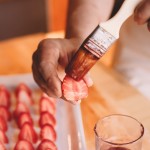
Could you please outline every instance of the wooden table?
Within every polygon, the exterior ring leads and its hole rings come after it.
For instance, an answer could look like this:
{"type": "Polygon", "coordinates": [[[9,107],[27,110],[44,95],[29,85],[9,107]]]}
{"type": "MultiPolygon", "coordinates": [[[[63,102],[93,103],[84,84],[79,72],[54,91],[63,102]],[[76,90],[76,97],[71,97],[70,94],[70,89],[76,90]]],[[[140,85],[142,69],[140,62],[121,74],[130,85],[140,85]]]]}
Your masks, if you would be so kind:
{"type": "MultiPolygon", "coordinates": [[[[143,150],[150,150],[150,142],[148,138],[150,129],[150,101],[148,100],[134,88],[117,73],[111,69],[107,68],[99,62],[93,67],[91,74],[94,81],[94,86],[89,89],[89,94],[88,98],[82,101],[81,106],[83,121],[84,128],[87,146],[87,150],[94,150],[95,145],[94,144],[94,134],[93,129],[94,125],[97,121],[99,119],[107,115],[115,113],[121,113],[130,115],[136,118],[143,123],[146,129],[146,135],[144,141],[144,146],[143,150]]],[[[7,75],[7,74],[24,73],[31,72],[32,54],[36,49],[38,42],[42,39],[48,37],[63,37],[63,33],[54,33],[48,34],[40,33],[38,34],[25,36],[0,42],[0,74],[7,75]]]]}

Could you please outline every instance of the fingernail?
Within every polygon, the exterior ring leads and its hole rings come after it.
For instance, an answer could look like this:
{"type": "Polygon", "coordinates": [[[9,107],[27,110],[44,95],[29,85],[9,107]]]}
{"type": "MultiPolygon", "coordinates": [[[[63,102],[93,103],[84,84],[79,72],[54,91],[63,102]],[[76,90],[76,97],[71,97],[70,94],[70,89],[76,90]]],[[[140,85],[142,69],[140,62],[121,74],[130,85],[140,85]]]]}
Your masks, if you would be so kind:
{"type": "Polygon", "coordinates": [[[87,82],[87,86],[90,87],[93,85],[93,80],[90,78],[88,78],[86,82],[87,82]]]}

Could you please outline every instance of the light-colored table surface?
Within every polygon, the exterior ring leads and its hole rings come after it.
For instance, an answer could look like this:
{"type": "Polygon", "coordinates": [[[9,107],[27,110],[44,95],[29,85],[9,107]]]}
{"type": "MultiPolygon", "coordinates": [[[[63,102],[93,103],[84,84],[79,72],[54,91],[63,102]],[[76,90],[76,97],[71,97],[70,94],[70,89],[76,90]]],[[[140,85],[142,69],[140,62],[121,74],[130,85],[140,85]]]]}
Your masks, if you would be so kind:
{"type": "MultiPolygon", "coordinates": [[[[92,68],[91,75],[94,82],[94,86],[89,89],[89,94],[88,98],[82,101],[81,106],[82,115],[85,135],[86,139],[87,147],[88,150],[94,150],[94,134],[93,129],[94,125],[97,121],[99,119],[107,115],[115,113],[121,113],[130,115],[136,118],[143,123],[146,129],[146,137],[144,140],[144,145],[143,150],[149,150],[150,148],[149,142],[150,138],[148,138],[150,129],[150,101],[148,100],[134,88],[128,84],[128,82],[123,79],[119,74],[112,70],[104,66],[99,62],[92,68]]],[[[31,72],[32,54],[35,50],[39,41],[44,38],[48,37],[62,37],[63,35],[62,33],[46,34],[40,33],[38,34],[30,35],[16,38],[0,42],[0,74],[2,75],[24,73],[31,72]]]]}

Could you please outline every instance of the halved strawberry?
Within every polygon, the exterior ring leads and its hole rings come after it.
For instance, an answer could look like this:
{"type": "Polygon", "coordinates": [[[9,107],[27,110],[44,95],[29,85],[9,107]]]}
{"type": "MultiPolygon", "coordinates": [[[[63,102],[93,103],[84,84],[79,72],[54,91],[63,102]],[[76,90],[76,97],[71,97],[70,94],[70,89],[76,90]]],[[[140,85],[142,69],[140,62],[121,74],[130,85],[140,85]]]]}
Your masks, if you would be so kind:
{"type": "Polygon", "coordinates": [[[51,102],[48,98],[44,97],[43,96],[40,100],[40,111],[41,113],[46,111],[49,112],[49,113],[54,115],[56,110],[54,103],[51,102]]]}
{"type": "Polygon", "coordinates": [[[15,93],[16,97],[18,97],[18,94],[20,90],[23,90],[27,92],[30,97],[32,96],[32,92],[30,88],[24,83],[20,83],[16,88],[15,93]]]}
{"type": "Polygon", "coordinates": [[[77,101],[87,97],[88,95],[88,88],[85,82],[83,81],[85,80],[76,81],[67,75],[66,75],[63,81],[62,86],[62,92],[65,99],[66,97],[66,100],[71,101],[77,101]]]}
{"type": "Polygon", "coordinates": [[[0,106],[0,115],[6,122],[10,120],[11,118],[10,112],[9,112],[7,107],[3,106],[0,106]]]}
{"type": "Polygon", "coordinates": [[[10,94],[6,87],[4,85],[0,85],[0,106],[5,106],[9,108],[10,104],[10,94]]]}
{"type": "Polygon", "coordinates": [[[17,122],[20,129],[24,124],[24,123],[28,122],[29,123],[32,125],[33,125],[33,121],[29,113],[25,112],[24,112],[20,114],[17,122]]]}
{"type": "Polygon", "coordinates": [[[49,112],[45,111],[47,112],[43,112],[40,114],[40,118],[39,123],[40,127],[41,127],[46,124],[51,124],[49,125],[55,126],[56,124],[56,120],[53,115],[52,116],[49,112]]]}
{"type": "Polygon", "coordinates": [[[0,116],[0,130],[7,131],[7,123],[4,118],[0,116]]]}
{"type": "Polygon", "coordinates": [[[0,130],[0,142],[4,144],[4,143],[8,143],[8,139],[7,136],[6,136],[4,131],[2,130],[0,130]]]}
{"type": "Polygon", "coordinates": [[[45,93],[42,93],[41,97],[48,98],[51,102],[55,104],[56,102],[56,98],[50,97],[45,93]]]}
{"type": "Polygon", "coordinates": [[[43,141],[43,139],[48,139],[52,141],[56,141],[56,133],[52,125],[46,124],[43,126],[42,127],[40,133],[40,137],[43,141]]]}
{"type": "Polygon", "coordinates": [[[0,150],[6,150],[5,146],[1,141],[0,144],[0,150]]]}
{"type": "Polygon", "coordinates": [[[31,96],[32,93],[30,89],[28,89],[30,88],[26,86],[28,85],[26,85],[22,83],[21,84],[20,83],[16,89],[15,94],[18,102],[24,102],[27,106],[31,106],[29,105],[33,103],[32,98],[32,94],[31,96]]]}
{"type": "Polygon", "coordinates": [[[31,106],[29,105],[33,104],[33,101],[31,96],[24,90],[20,90],[19,92],[18,90],[17,102],[24,102],[27,106],[31,106]]]}
{"type": "Polygon", "coordinates": [[[43,140],[42,140],[37,149],[38,150],[57,150],[57,148],[55,144],[50,140],[46,139],[45,139],[43,140]]]}
{"type": "Polygon", "coordinates": [[[26,140],[32,143],[36,143],[38,139],[38,137],[33,127],[30,123],[24,123],[24,124],[21,129],[19,135],[19,140],[26,140]]]}
{"type": "Polygon", "coordinates": [[[29,109],[27,107],[25,103],[21,102],[19,102],[16,107],[14,112],[14,116],[16,120],[17,120],[20,114],[25,112],[28,113],[29,113],[29,109]]]}
{"type": "Polygon", "coordinates": [[[17,142],[15,146],[14,150],[34,150],[34,147],[33,146],[29,141],[25,140],[21,140],[17,142]]]}

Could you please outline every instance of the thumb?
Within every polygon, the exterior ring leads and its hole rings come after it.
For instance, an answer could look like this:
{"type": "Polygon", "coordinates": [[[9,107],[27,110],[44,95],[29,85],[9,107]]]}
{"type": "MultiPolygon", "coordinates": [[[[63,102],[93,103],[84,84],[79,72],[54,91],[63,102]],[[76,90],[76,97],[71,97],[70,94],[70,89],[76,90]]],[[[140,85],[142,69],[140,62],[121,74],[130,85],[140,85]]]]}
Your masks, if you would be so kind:
{"type": "Polygon", "coordinates": [[[83,78],[83,79],[89,88],[90,87],[93,85],[93,81],[92,78],[91,78],[89,73],[87,73],[83,78]]]}

